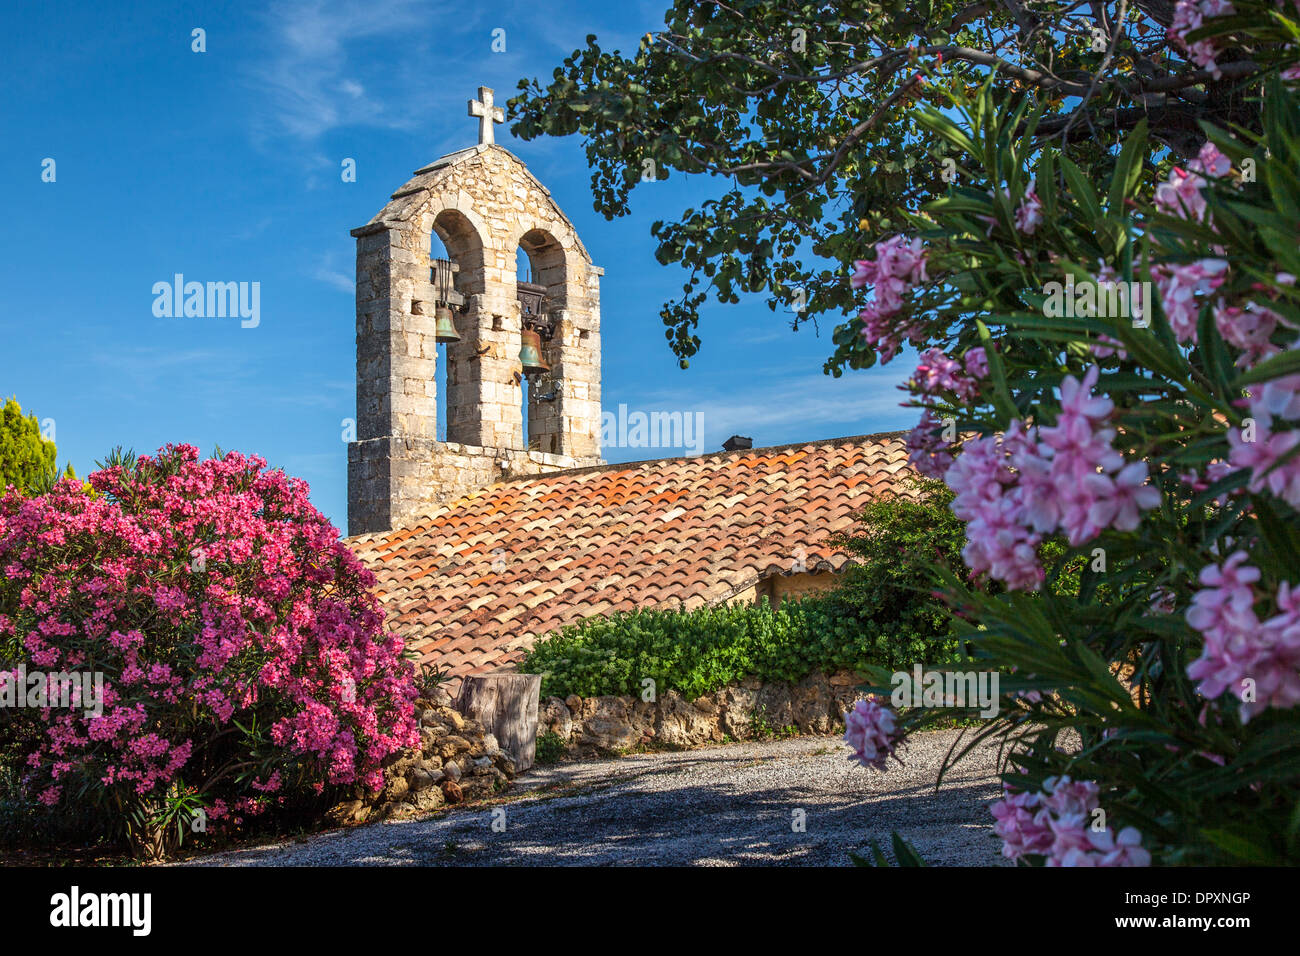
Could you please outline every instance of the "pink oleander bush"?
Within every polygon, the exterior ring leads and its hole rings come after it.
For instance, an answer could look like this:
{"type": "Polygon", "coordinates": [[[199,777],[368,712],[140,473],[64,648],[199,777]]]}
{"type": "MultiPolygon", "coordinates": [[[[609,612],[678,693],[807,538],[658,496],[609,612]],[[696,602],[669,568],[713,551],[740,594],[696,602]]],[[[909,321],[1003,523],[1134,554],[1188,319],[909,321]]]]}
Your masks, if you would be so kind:
{"type": "MultiPolygon", "coordinates": [[[[865,291],[860,348],[887,362],[914,345],[920,364],[906,387],[922,419],[907,441],[914,466],[946,482],[966,531],[965,561],[974,578],[936,571],[962,637],[1002,680],[1002,711],[955,751],[995,737],[1006,744],[1005,795],[992,810],[1006,857],[1030,865],[1277,864],[1300,862],[1300,289],[1300,98],[1295,87],[1300,14],[1294,4],[1240,2],[1257,12],[1274,67],[1240,94],[1263,101],[1260,129],[1205,129],[1206,142],[1181,157],[1136,130],[1114,157],[1110,182],[1091,182],[1054,144],[1033,137],[1037,115],[1023,99],[996,103],[990,86],[974,102],[954,91],[950,109],[923,111],[922,124],[965,153],[962,180],[856,265],[851,282],[865,291]],[[1079,300],[1066,311],[1053,298],[1067,281],[1079,300]],[[1134,293],[1118,307],[1102,293],[1115,284],[1134,293]]],[[[1248,28],[1239,17],[1209,36],[1211,21],[1234,13],[1233,4],[1181,1],[1169,35],[1211,72],[1216,51],[1240,42],[1248,28]]],[[[953,713],[914,709],[899,715],[857,714],[850,726],[860,762],[879,768],[908,733],[953,713]]]]}
{"type": "Polygon", "coordinates": [[[297,794],[344,784],[378,789],[384,757],[416,742],[413,677],[399,637],[384,631],[382,610],[370,589],[374,579],[342,542],[337,531],[309,502],[307,485],[238,452],[202,461],[192,445],[167,446],[151,457],[115,456],[87,482],[61,481],[47,494],[26,499],[13,492],[0,499],[0,665],[30,672],[91,671],[104,674],[102,715],[87,715],[82,709],[30,708],[3,713],[0,735],[29,796],[56,813],[96,808],[96,825],[106,832],[122,826],[136,836],[173,824],[180,830],[202,808],[210,833],[267,810],[297,794]]]}

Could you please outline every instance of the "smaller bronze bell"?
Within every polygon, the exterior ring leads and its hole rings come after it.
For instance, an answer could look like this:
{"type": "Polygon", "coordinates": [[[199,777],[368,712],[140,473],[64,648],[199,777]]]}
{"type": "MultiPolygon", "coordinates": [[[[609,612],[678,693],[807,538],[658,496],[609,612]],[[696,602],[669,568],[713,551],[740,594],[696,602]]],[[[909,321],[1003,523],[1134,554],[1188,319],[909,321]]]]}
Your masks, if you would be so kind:
{"type": "Polygon", "coordinates": [[[522,333],[522,343],[519,355],[525,376],[550,371],[549,366],[544,363],[541,353],[541,339],[537,332],[525,329],[522,333]]]}
{"type": "Polygon", "coordinates": [[[435,339],[437,343],[457,343],[461,338],[457,331],[454,323],[452,310],[448,306],[440,305],[435,310],[436,321],[435,330],[435,339]]]}

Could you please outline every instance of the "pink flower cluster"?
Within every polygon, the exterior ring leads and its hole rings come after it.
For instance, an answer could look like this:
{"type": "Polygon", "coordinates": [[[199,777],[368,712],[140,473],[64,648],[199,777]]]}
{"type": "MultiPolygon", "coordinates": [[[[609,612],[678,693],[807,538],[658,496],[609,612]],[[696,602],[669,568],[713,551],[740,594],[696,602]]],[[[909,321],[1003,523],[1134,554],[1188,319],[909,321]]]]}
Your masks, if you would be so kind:
{"type": "Polygon", "coordinates": [[[1282,459],[1300,443],[1300,428],[1277,429],[1278,422],[1300,422],[1300,375],[1291,375],[1250,387],[1250,397],[1246,399],[1251,421],[1240,428],[1233,428],[1228,431],[1229,463],[1236,468],[1250,470],[1250,479],[1247,486],[1251,492],[1268,492],[1295,507],[1300,507],[1300,456],[1282,459]]]}
{"type": "Polygon", "coordinates": [[[896,717],[892,710],[881,705],[873,695],[857,701],[852,709],[845,713],[845,739],[854,752],[851,758],[865,767],[872,767],[882,771],[887,770],[887,759],[892,756],[898,761],[895,751],[900,740],[896,726],[896,717]]]}
{"type": "Polygon", "coordinates": [[[1137,528],[1141,511],[1159,506],[1160,491],[1146,483],[1148,475],[1146,462],[1127,463],[1111,446],[1116,431],[1103,425],[1114,409],[1109,398],[1091,396],[1100,371],[1093,365],[1081,381],[1067,375],[1061,387],[1061,410],[1053,427],[1027,427],[1016,419],[1004,434],[968,441],[944,477],[955,494],[952,511],[968,525],[964,559],[974,573],[988,573],[1011,589],[1037,589],[1044,575],[1036,551],[1045,534],[1063,530],[1072,546],[1082,544],[1108,528],[1126,532],[1137,528]]]}
{"type": "Polygon", "coordinates": [[[966,525],[967,543],[963,550],[963,559],[974,574],[987,573],[1012,589],[1035,590],[1041,583],[1044,574],[1036,553],[1043,536],[1030,525],[1029,510],[1034,505],[1021,481],[1020,464],[1038,461],[1034,442],[1024,433],[1021,422],[1015,421],[1003,436],[989,436],[968,441],[943,478],[955,494],[952,510],[966,525]]]}
{"type": "Polygon", "coordinates": [[[1183,265],[1167,265],[1152,267],[1151,274],[1161,298],[1162,306],[1178,342],[1196,342],[1198,317],[1205,297],[1223,284],[1228,264],[1225,260],[1207,258],[1183,265]]]}
{"type": "Polygon", "coordinates": [[[1187,164],[1192,173],[1198,173],[1213,178],[1221,178],[1227,176],[1231,171],[1231,162],[1212,141],[1207,140],[1201,147],[1196,157],[1187,164]]]}
{"type": "MultiPolygon", "coordinates": [[[[907,387],[929,400],[946,391],[953,393],[959,401],[970,402],[978,395],[978,381],[988,376],[988,363],[984,347],[974,347],[967,351],[961,363],[935,347],[922,352],[916,372],[907,387]]],[[[936,419],[932,408],[925,406],[917,426],[906,437],[910,463],[927,477],[940,478],[952,463],[951,442],[954,436],[942,437],[943,429],[952,423],[936,419]]]]}
{"type": "Polygon", "coordinates": [[[1166,214],[1199,222],[1205,219],[1207,204],[1203,191],[1207,183],[1206,176],[1213,178],[1222,178],[1231,171],[1231,162],[1212,142],[1206,141],[1202,146],[1197,157],[1189,162],[1187,171],[1177,166],[1171,170],[1167,181],[1157,186],[1154,196],[1154,203],[1157,209],[1166,214]]]}
{"type": "Polygon", "coordinates": [[[1034,189],[1034,184],[1032,179],[1022,200],[1018,205],[1014,215],[1016,229],[1026,235],[1032,235],[1043,221],[1042,204],[1034,189]]]}
{"type": "Polygon", "coordinates": [[[1110,827],[1093,829],[1092,812],[1098,808],[1099,787],[1091,781],[1073,782],[1068,775],[1046,779],[1042,792],[1019,791],[1004,784],[1004,797],[991,807],[996,822],[993,830],[1003,841],[1002,855],[1013,860],[1028,855],[1047,857],[1046,865],[1056,867],[1145,867],[1151,864],[1151,854],[1141,847],[1141,833],[1130,826],[1116,834],[1110,827]]]}
{"type": "MultiPolygon", "coordinates": [[[[920,361],[909,385],[911,389],[927,397],[933,397],[945,392],[952,392],[959,401],[967,402],[974,398],[978,391],[977,384],[960,361],[949,356],[938,347],[932,347],[919,354],[920,361]]],[[[967,366],[982,369],[987,375],[987,363],[981,348],[978,357],[973,357],[975,350],[967,355],[967,366]]]]}
{"type": "MultiPolygon", "coordinates": [[[[1152,267],[1151,275],[1159,291],[1163,307],[1178,341],[1195,343],[1198,337],[1197,323],[1202,306],[1213,292],[1225,283],[1228,262],[1219,258],[1206,258],[1187,264],[1152,267]]],[[[1176,167],[1171,171],[1169,181],[1157,187],[1154,199],[1157,209],[1169,214],[1200,221],[1206,218],[1207,203],[1203,193],[1207,177],[1220,178],[1231,172],[1231,162],[1212,142],[1206,141],[1196,158],[1188,163],[1189,172],[1176,167]]],[[[1227,343],[1241,350],[1236,365],[1247,367],[1279,351],[1270,340],[1282,319],[1276,311],[1250,301],[1243,306],[1229,305],[1220,300],[1212,306],[1217,330],[1227,343]]],[[[1293,277],[1278,273],[1279,284],[1293,277]]]]}
{"type": "MultiPolygon", "coordinates": [[[[1044,220],[1041,200],[1036,193],[1034,180],[1032,178],[1026,186],[1025,194],[1019,202],[1013,214],[1014,225],[1017,231],[1026,235],[1032,235],[1044,220]]],[[[991,235],[997,224],[996,217],[979,215],[975,218],[988,224],[986,235],[991,235]]],[[[1010,190],[1004,187],[1001,191],[1003,196],[1010,200],[1010,190]]],[[[994,190],[989,189],[990,195],[995,195],[994,190]]]]}
{"type": "Polygon", "coordinates": [[[1179,0],[1175,7],[1173,20],[1167,30],[1167,36],[1178,48],[1182,49],[1197,66],[1208,71],[1218,80],[1223,76],[1216,61],[1219,50],[1212,39],[1204,39],[1194,42],[1187,41],[1187,35],[1203,26],[1206,18],[1228,15],[1236,12],[1230,0],[1179,0]]]}
{"type": "Polygon", "coordinates": [[[1207,205],[1202,189],[1206,184],[1206,180],[1198,175],[1175,166],[1171,171],[1168,180],[1157,187],[1154,194],[1154,203],[1157,209],[1167,214],[1196,221],[1203,221],[1207,205]]]}
{"type": "Polygon", "coordinates": [[[1230,690],[1240,701],[1240,715],[1244,723],[1267,707],[1290,708],[1300,703],[1300,590],[1285,582],[1280,585],[1275,601],[1278,614],[1261,623],[1255,613],[1256,594],[1252,586],[1260,580],[1259,569],[1245,564],[1247,553],[1238,550],[1220,565],[1207,565],[1198,575],[1202,588],[1196,592],[1186,616],[1189,624],[1203,635],[1206,642],[1200,657],[1186,668],[1189,678],[1198,681],[1198,692],[1211,701],[1230,690]]]}
{"type": "Polygon", "coordinates": [[[908,241],[900,234],[875,244],[876,259],[872,260],[857,260],[850,283],[855,290],[871,283],[875,297],[859,312],[864,325],[863,336],[882,354],[882,361],[887,362],[894,357],[906,338],[917,344],[922,340],[923,331],[920,326],[900,319],[904,295],[914,286],[927,281],[925,250],[919,238],[908,241]]]}
{"type": "MultiPolygon", "coordinates": [[[[264,725],[289,762],[314,764],[329,782],[379,785],[382,759],[419,739],[413,714],[414,686],[400,637],[383,633],[383,612],[369,589],[374,579],[341,541],[336,529],[311,505],[306,484],[238,453],[201,461],[195,447],[169,445],[132,467],[112,466],[89,475],[90,494],[79,481],[63,480],[47,495],[26,499],[12,493],[0,500],[0,637],[24,649],[28,667],[104,672],[103,716],[87,716],[82,710],[42,712],[40,738],[25,758],[35,787],[57,786],[71,780],[126,797],[159,792],[195,766],[220,766],[243,735],[227,733],[234,723],[264,725]]],[[[233,782],[216,784],[229,799],[233,782]]],[[[262,787],[280,786],[274,773],[262,787]]]]}
{"type": "Polygon", "coordinates": [[[941,478],[953,462],[952,443],[941,436],[946,423],[935,418],[932,409],[925,407],[916,427],[908,433],[905,440],[909,453],[909,462],[923,475],[933,478],[941,478]]]}
{"type": "Polygon", "coordinates": [[[1271,338],[1281,319],[1277,313],[1254,302],[1247,303],[1245,307],[1226,306],[1221,302],[1214,307],[1215,325],[1225,342],[1243,351],[1235,363],[1241,367],[1248,367],[1258,363],[1262,359],[1282,351],[1271,343],[1271,338]]]}

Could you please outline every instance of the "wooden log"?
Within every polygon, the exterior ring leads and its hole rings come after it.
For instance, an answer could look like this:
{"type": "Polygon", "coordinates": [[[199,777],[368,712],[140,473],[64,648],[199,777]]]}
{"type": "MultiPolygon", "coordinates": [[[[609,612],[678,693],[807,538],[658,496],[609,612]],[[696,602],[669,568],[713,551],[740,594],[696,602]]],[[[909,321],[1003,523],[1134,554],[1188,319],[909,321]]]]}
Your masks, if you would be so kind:
{"type": "Polygon", "coordinates": [[[495,736],[501,748],[513,759],[517,772],[522,772],[534,765],[541,675],[499,672],[464,677],[455,707],[465,716],[474,719],[495,736]]]}

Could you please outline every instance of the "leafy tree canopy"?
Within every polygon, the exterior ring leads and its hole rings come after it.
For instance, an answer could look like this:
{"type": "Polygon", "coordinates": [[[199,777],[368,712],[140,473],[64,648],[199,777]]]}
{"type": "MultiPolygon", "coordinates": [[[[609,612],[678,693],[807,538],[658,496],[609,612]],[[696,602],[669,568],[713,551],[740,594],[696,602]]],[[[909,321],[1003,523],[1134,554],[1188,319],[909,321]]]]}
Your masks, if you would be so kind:
{"type": "MultiPolygon", "coordinates": [[[[25,415],[16,398],[10,397],[0,409],[0,493],[11,484],[21,493],[38,493],[48,488],[51,483],[59,477],[56,461],[57,450],[54,442],[43,437],[40,423],[34,414],[25,415]]],[[[64,477],[75,477],[70,464],[64,469],[64,477]]]]}
{"type": "MultiPolygon", "coordinates": [[[[1242,80],[1277,66],[1289,36],[1284,25],[1270,26],[1268,10],[1217,17],[1185,38],[1228,35],[1251,19],[1251,41],[1226,47],[1209,68],[1166,34],[1176,15],[1171,0],[1123,2],[943,2],[939,0],[817,3],[792,0],[742,0],[732,3],[678,0],[665,15],[665,29],[646,35],[633,55],[603,51],[593,35],[555,70],[549,82],[522,79],[510,105],[514,134],[524,139],[579,133],[585,139],[596,209],[609,218],[626,214],[631,191],[677,172],[719,177],[718,190],[708,200],[652,227],[660,263],[679,263],[689,272],[681,297],[661,309],[667,339],[682,365],[699,350],[699,308],[710,298],[733,304],[744,293],[765,293],[770,309],[784,311],[794,328],[824,315],[837,322],[855,305],[845,271],[866,245],[901,229],[904,215],[947,191],[956,176],[955,149],[916,122],[917,105],[945,106],[948,92],[970,95],[986,81],[1006,108],[1026,94],[1043,115],[1035,130],[1036,141],[1055,144],[1096,181],[1108,180],[1116,145],[1143,118],[1149,126],[1148,155],[1192,156],[1203,139],[1196,121],[1258,129],[1257,105],[1241,95],[1242,80]]],[[[871,365],[875,357],[857,346],[857,323],[839,325],[827,373],[871,365]]],[[[1158,171],[1148,164],[1143,173],[1152,182],[1158,171]]]]}

